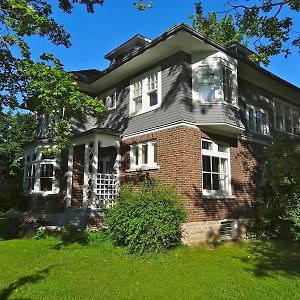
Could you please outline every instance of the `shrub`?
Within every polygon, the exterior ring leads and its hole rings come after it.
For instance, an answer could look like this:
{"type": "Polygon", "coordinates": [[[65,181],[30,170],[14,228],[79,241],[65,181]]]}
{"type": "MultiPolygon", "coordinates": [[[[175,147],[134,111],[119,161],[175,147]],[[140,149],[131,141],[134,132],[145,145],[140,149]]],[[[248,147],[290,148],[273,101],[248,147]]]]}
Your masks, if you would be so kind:
{"type": "Polygon", "coordinates": [[[166,187],[161,183],[151,184],[147,181],[136,186],[129,184],[123,186],[120,195],[120,200],[112,209],[107,212],[107,216],[105,223],[107,233],[115,244],[124,246],[132,253],[141,253],[151,251],[160,252],[176,246],[180,243],[181,237],[181,225],[184,220],[186,215],[180,195],[174,187],[166,187]]]}
{"type": "Polygon", "coordinates": [[[84,245],[88,244],[90,241],[89,237],[86,231],[77,227],[77,226],[70,224],[61,228],[61,229],[58,233],[58,237],[59,237],[62,243],[62,244],[66,245],[70,244],[77,243],[84,245]]]}

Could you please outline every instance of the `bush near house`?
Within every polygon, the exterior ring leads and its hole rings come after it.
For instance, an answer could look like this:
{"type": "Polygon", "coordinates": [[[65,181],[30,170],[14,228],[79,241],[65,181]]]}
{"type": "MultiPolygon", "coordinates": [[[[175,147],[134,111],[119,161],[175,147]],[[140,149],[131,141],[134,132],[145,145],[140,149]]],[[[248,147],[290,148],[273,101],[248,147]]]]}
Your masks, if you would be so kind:
{"type": "Polygon", "coordinates": [[[186,214],[181,197],[175,187],[167,187],[160,183],[144,182],[136,186],[129,184],[122,187],[120,196],[120,200],[116,206],[107,213],[105,224],[107,228],[106,232],[115,244],[124,246],[132,253],[142,253],[150,251],[160,252],[176,246],[180,243],[181,237],[181,225],[185,219],[186,214]]]}
{"type": "Polygon", "coordinates": [[[256,219],[253,227],[255,232],[260,236],[271,238],[275,238],[296,240],[300,240],[300,143],[293,141],[287,136],[281,135],[271,144],[266,147],[265,155],[266,167],[266,181],[259,196],[255,199],[256,219]]]}

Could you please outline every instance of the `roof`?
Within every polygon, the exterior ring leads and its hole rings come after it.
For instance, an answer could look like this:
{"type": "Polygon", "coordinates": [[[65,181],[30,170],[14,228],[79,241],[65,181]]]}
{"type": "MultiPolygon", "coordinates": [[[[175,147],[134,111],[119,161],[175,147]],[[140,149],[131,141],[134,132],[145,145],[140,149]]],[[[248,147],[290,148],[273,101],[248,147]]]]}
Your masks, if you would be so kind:
{"type": "MultiPolygon", "coordinates": [[[[283,79],[251,61],[248,59],[243,58],[216,42],[210,39],[204,35],[196,31],[190,27],[185,24],[180,24],[166,31],[160,36],[148,43],[143,47],[134,52],[133,54],[116,63],[111,65],[100,73],[98,77],[88,83],[90,84],[98,79],[103,77],[117,68],[133,59],[135,57],[142,54],[149,49],[166,40],[177,33],[183,31],[204,42],[227,54],[237,59],[268,76],[293,89],[300,93],[300,88],[283,79]]],[[[108,56],[128,42],[128,41],[123,44],[105,56],[106,59],[108,56]]],[[[251,50],[239,44],[241,48],[242,47],[251,51],[251,50]]],[[[142,35],[138,35],[129,40],[130,41],[136,37],[142,35]]]]}
{"type": "Polygon", "coordinates": [[[105,55],[104,58],[110,60],[120,54],[124,51],[130,48],[134,45],[138,43],[142,44],[144,46],[152,41],[142,35],[138,34],[128,40],[122,44],[105,55]]]}
{"type": "Polygon", "coordinates": [[[86,83],[90,83],[98,79],[102,73],[102,72],[96,69],[89,69],[85,70],[71,71],[69,72],[72,73],[76,76],[77,80],[86,83]]]}

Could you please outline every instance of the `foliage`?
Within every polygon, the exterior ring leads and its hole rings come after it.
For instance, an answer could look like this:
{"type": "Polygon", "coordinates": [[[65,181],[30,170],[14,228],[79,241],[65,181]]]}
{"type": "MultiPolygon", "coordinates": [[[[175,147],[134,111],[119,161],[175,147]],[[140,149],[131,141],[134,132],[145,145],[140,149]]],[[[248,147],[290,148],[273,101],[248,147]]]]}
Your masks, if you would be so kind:
{"type": "Polygon", "coordinates": [[[266,181],[261,194],[255,199],[255,206],[257,215],[255,225],[256,231],[262,236],[277,238],[288,238],[297,240],[300,236],[300,186],[300,144],[291,140],[288,136],[281,135],[271,144],[267,146],[265,154],[266,166],[266,181]]]}
{"type": "Polygon", "coordinates": [[[0,112],[0,186],[1,190],[0,197],[0,210],[5,211],[11,208],[25,210],[27,207],[27,196],[24,195],[22,182],[23,174],[23,147],[25,143],[33,139],[35,130],[35,116],[32,114],[13,113],[10,111],[5,114],[0,112]]]}
{"type": "MultiPolygon", "coordinates": [[[[219,14],[224,16],[225,19],[230,18],[231,20],[231,14],[233,15],[237,32],[243,33],[247,38],[252,40],[257,54],[251,55],[249,58],[256,62],[262,62],[267,66],[269,63],[269,57],[275,55],[282,53],[287,57],[291,52],[291,46],[300,51],[300,38],[299,31],[294,28],[293,24],[300,10],[300,0],[278,0],[250,0],[246,1],[240,0],[229,0],[225,2],[225,6],[224,11],[220,12],[219,14]]],[[[215,13],[211,13],[207,20],[212,26],[215,26],[215,21],[214,17],[215,13]]],[[[232,25],[228,29],[224,27],[224,31],[232,31],[232,25]]]]}
{"type": "MultiPolygon", "coordinates": [[[[192,26],[195,30],[200,32],[209,38],[215,41],[224,46],[234,42],[241,43],[244,37],[243,32],[239,31],[235,25],[234,20],[232,15],[227,15],[218,20],[216,12],[209,13],[207,17],[204,15],[201,3],[196,3],[195,6],[196,10],[196,14],[192,14],[190,17],[192,21],[192,26]]],[[[243,46],[248,46],[248,42],[243,42],[243,46]]]]}
{"type": "MultiPolygon", "coordinates": [[[[57,126],[60,130],[53,128],[53,138],[61,145],[58,149],[67,147],[66,137],[70,131],[68,118],[80,114],[99,115],[104,112],[104,105],[100,99],[81,93],[76,82],[75,75],[64,71],[62,63],[51,54],[41,53],[39,60],[35,62],[31,55],[29,43],[30,37],[35,36],[45,37],[54,44],[70,47],[70,36],[62,25],[57,23],[53,17],[53,8],[52,1],[28,0],[3,0],[0,4],[0,112],[8,108],[15,110],[20,106],[20,99],[26,107],[34,111],[51,113],[58,120],[64,119],[57,126]],[[62,138],[59,136],[64,133],[62,138]]],[[[95,5],[103,4],[104,0],[58,0],[58,6],[64,13],[71,13],[75,5],[85,5],[88,12],[93,13],[95,5]]]]}
{"type": "Polygon", "coordinates": [[[67,245],[75,243],[78,243],[84,245],[88,244],[90,241],[88,234],[86,231],[74,225],[70,224],[61,228],[58,235],[63,245],[67,245]]]}
{"type": "Polygon", "coordinates": [[[119,203],[108,212],[105,224],[107,227],[107,233],[117,245],[125,246],[131,253],[142,253],[150,251],[156,251],[154,252],[164,251],[179,244],[181,237],[181,225],[185,218],[185,211],[183,207],[181,197],[174,187],[167,187],[160,183],[151,184],[147,181],[137,186],[129,184],[122,187],[119,203]]]}

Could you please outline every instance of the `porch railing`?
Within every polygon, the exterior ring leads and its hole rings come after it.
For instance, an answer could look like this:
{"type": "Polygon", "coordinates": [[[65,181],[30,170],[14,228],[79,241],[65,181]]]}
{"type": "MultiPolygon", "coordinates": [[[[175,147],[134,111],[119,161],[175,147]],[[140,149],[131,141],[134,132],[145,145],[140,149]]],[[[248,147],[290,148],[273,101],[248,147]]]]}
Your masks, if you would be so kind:
{"type": "Polygon", "coordinates": [[[95,194],[92,205],[93,207],[102,209],[103,208],[109,208],[113,207],[116,202],[118,195],[119,190],[117,176],[113,174],[107,174],[97,173],[97,176],[95,188],[95,194]]]}

